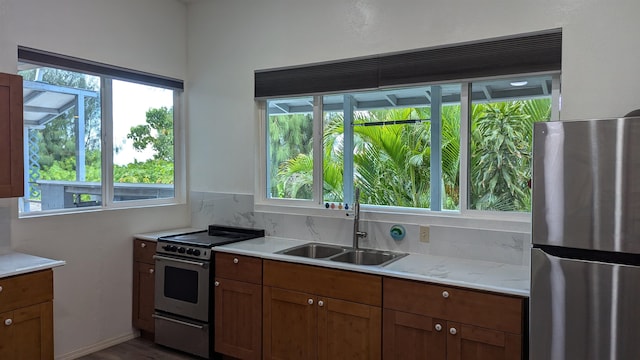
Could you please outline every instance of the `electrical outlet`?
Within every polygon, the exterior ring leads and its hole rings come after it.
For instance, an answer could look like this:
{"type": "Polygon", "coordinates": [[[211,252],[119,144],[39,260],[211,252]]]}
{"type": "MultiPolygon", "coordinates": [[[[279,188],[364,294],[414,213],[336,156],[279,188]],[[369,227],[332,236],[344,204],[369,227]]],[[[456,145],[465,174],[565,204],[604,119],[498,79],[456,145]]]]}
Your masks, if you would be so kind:
{"type": "Polygon", "coordinates": [[[429,226],[420,226],[420,241],[426,243],[430,242],[429,241],[429,230],[430,230],[429,226]]]}

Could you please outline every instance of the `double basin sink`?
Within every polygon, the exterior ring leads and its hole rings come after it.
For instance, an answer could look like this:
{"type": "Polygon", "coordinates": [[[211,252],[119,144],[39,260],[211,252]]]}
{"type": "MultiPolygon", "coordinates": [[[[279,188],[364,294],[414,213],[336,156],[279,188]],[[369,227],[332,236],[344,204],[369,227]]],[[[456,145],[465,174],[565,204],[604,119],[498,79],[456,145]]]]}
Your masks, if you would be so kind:
{"type": "Polygon", "coordinates": [[[279,254],[302,257],[306,258],[319,259],[358,265],[381,266],[386,265],[407,255],[406,253],[401,253],[370,249],[357,249],[335,245],[316,243],[308,243],[306,244],[297,246],[277,252],[279,254]]]}

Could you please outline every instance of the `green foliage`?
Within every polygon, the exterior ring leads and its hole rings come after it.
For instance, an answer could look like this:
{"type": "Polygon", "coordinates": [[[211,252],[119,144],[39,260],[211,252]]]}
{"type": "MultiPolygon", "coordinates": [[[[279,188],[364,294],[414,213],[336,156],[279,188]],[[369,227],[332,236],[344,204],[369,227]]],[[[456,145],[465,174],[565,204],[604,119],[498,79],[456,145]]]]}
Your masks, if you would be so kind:
{"type": "Polygon", "coordinates": [[[174,158],[173,143],[174,139],[173,132],[173,110],[166,107],[148,109],[146,113],[146,120],[147,124],[131,127],[130,132],[126,138],[133,140],[133,145],[134,149],[141,151],[145,150],[150,144],[154,151],[154,159],[167,161],[172,163],[174,158]]]}
{"type": "Polygon", "coordinates": [[[154,159],[143,162],[136,162],[128,164],[124,166],[114,165],[114,182],[119,183],[134,183],[157,184],[174,184],[174,166],[173,162],[162,159],[154,159]]]}
{"type": "MultiPolygon", "coordinates": [[[[473,105],[471,137],[471,208],[485,210],[530,211],[531,192],[527,185],[531,175],[532,124],[536,121],[548,121],[550,114],[550,100],[542,99],[473,105]]],[[[432,184],[430,179],[431,131],[430,121],[408,125],[354,126],[354,184],[362,189],[362,201],[369,204],[424,208],[430,208],[430,192],[432,184]]],[[[459,209],[460,195],[460,106],[445,106],[441,109],[442,141],[442,183],[434,185],[443,187],[443,209],[459,209]]],[[[343,116],[337,112],[326,115],[323,140],[324,201],[343,201],[343,116]]],[[[299,194],[302,188],[311,189],[313,185],[313,166],[310,147],[279,163],[277,181],[272,183],[272,189],[278,189],[279,194],[299,194]]],[[[399,109],[356,112],[354,124],[394,120],[423,119],[430,117],[430,108],[399,109]]],[[[285,135],[272,130],[270,134],[271,148],[280,145],[279,156],[285,156],[290,149],[285,135]]]]}
{"type": "Polygon", "coordinates": [[[313,118],[311,114],[292,114],[290,115],[275,115],[268,118],[269,145],[267,155],[268,163],[272,165],[267,175],[271,181],[271,196],[275,198],[304,199],[311,199],[313,190],[312,183],[313,164],[312,155],[313,118]]]}

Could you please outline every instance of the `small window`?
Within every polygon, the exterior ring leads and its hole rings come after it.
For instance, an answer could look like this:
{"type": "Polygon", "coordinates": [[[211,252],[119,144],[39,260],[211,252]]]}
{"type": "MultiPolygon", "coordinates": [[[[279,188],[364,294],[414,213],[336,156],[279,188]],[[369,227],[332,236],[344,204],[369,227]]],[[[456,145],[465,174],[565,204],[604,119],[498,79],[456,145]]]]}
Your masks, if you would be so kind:
{"type": "Polygon", "coordinates": [[[177,118],[175,110],[181,89],[182,83],[176,80],[168,81],[163,78],[30,49],[19,48],[19,74],[23,76],[25,143],[25,196],[20,199],[20,215],[118,206],[176,202],[179,188],[176,184],[177,170],[181,168],[174,155],[177,142],[174,130],[177,118]]]}

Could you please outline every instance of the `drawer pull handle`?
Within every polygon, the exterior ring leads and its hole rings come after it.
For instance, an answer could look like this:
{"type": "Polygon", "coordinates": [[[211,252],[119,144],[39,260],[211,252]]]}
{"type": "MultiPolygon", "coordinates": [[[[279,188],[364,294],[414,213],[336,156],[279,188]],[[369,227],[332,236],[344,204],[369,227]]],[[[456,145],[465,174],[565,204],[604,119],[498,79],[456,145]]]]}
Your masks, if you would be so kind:
{"type": "Polygon", "coordinates": [[[323,307],[324,305],[324,303],[321,299],[319,302],[318,300],[318,305],[319,307],[323,307]]]}
{"type": "Polygon", "coordinates": [[[435,325],[435,330],[439,332],[442,330],[442,325],[438,323],[438,324],[435,325]]]}
{"type": "Polygon", "coordinates": [[[457,333],[457,332],[456,328],[452,327],[449,331],[451,335],[456,335],[457,333]]]}
{"type": "Polygon", "coordinates": [[[154,273],[154,269],[149,269],[149,273],[152,274],[154,273]]]}
{"type": "Polygon", "coordinates": [[[220,284],[220,282],[219,281],[215,281],[214,284],[214,286],[218,287],[220,284]]]}
{"type": "Polygon", "coordinates": [[[313,299],[309,298],[308,300],[308,304],[311,305],[314,303],[313,299]]]}
{"type": "Polygon", "coordinates": [[[239,263],[239,259],[238,258],[234,258],[233,261],[234,264],[238,264],[239,263]]]}
{"type": "Polygon", "coordinates": [[[140,247],[141,245],[141,248],[146,248],[147,244],[145,243],[141,243],[140,247]]]}
{"type": "Polygon", "coordinates": [[[12,319],[6,319],[4,322],[6,326],[8,326],[12,325],[12,319]]]}
{"type": "Polygon", "coordinates": [[[4,287],[0,286],[0,292],[2,292],[3,288],[4,287]]]}
{"type": "Polygon", "coordinates": [[[442,294],[443,298],[449,298],[449,297],[450,293],[449,295],[448,291],[443,291],[442,294]]]}

